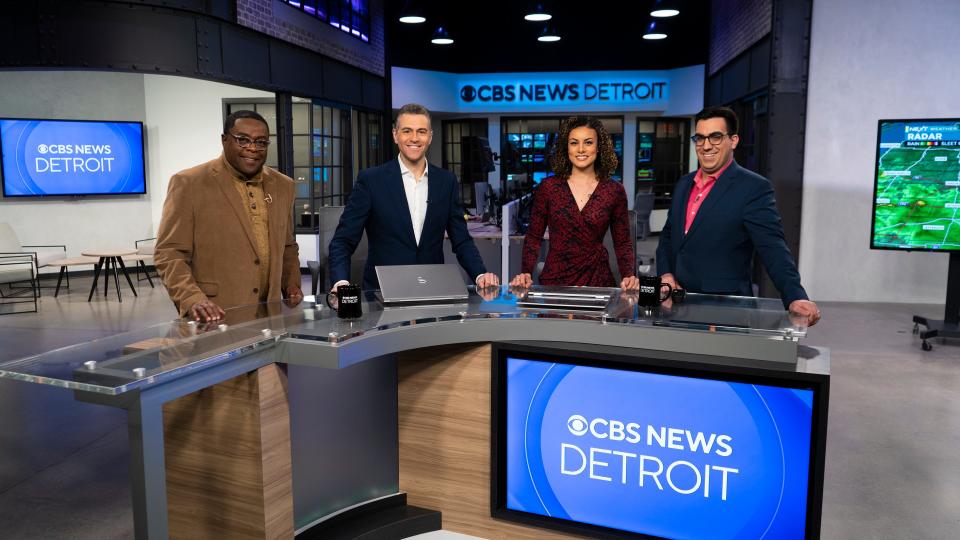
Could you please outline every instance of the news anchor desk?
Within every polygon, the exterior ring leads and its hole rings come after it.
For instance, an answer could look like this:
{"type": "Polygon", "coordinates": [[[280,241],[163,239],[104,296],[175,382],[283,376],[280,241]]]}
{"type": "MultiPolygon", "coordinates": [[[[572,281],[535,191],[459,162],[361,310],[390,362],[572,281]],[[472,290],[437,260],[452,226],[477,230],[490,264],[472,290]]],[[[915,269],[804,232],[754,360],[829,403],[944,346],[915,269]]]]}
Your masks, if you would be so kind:
{"type": "Polygon", "coordinates": [[[459,305],[389,308],[367,300],[361,320],[340,320],[327,306],[270,304],[230,310],[224,325],[202,325],[178,321],[117,335],[0,365],[0,377],[71,389],[78,400],[127,409],[136,538],[284,538],[323,527],[370,504],[405,494],[409,504],[442,512],[443,528],[488,538],[592,537],[615,529],[664,536],[697,536],[702,521],[714,538],[778,533],[778,538],[819,536],[829,372],[828,352],[798,345],[806,330],[801,321],[791,321],[778,300],[689,295],[685,303],[661,308],[638,307],[633,296],[618,293],[605,313],[525,310],[506,287],[459,305]],[[715,525],[720,515],[735,516],[727,529],[715,525]],[[655,508],[648,521],[637,508],[655,508]]]}

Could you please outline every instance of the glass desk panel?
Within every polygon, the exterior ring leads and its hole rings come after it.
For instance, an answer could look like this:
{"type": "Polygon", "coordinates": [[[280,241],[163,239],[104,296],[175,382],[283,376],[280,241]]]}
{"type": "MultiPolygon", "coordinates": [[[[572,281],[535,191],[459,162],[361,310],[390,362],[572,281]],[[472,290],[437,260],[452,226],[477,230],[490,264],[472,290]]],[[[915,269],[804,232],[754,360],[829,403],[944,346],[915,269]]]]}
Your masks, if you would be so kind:
{"type": "MultiPolygon", "coordinates": [[[[488,318],[557,318],[609,324],[658,326],[714,332],[729,332],[790,339],[796,339],[806,336],[807,318],[790,315],[776,299],[724,296],[688,293],[682,304],[668,301],[657,307],[638,306],[636,294],[625,293],[615,288],[609,288],[610,301],[604,310],[539,309],[517,306],[517,300],[522,291],[503,286],[483,290],[478,294],[471,294],[467,303],[408,306],[384,306],[372,292],[364,292],[363,316],[356,319],[339,319],[334,311],[325,306],[316,311],[313,319],[290,331],[290,337],[340,343],[365,334],[411,325],[488,318]]],[[[548,290],[535,285],[530,291],[548,290]]]]}
{"type": "Polygon", "coordinates": [[[277,302],[228,309],[224,321],[203,324],[178,320],[103,338],[0,364],[0,377],[102,394],[115,395],[178,378],[188,373],[222,363],[248,352],[273,346],[278,340],[287,337],[320,341],[336,346],[362,335],[412,325],[435,324],[490,318],[563,319],[588,323],[680,328],[709,332],[728,332],[795,340],[806,335],[806,318],[795,318],[783,310],[780,300],[759,298],[688,294],[683,304],[667,302],[657,307],[637,306],[637,294],[628,294],[614,288],[609,289],[610,302],[603,311],[580,311],[573,309],[532,309],[517,306],[518,291],[504,286],[485,289],[476,294],[473,290],[466,303],[423,306],[384,307],[371,291],[364,294],[363,316],[357,319],[340,319],[329,307],[307,300],[295,306],[277,302]]]}
{"type": "Polygon", "coordinates": [[[313,304],[305,302],[293,308],[278,302],[228,309],[224,320],[210,323],[199,323],[177,320],[152,326],[139,330],[113,335],[0,364],[0,377],[102,394],[115,395],[181,376],[190,371],[219,364],[246,352],[271,346],[293,326],[299,325],[315,312],[313,304]]]}

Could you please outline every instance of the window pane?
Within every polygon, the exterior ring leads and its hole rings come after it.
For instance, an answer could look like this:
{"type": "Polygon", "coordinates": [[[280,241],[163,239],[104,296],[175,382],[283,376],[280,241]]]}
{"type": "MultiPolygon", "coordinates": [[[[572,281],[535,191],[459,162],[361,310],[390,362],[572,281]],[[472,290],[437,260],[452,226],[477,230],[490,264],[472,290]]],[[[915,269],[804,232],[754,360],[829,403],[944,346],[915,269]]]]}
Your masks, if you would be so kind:
{"type": "Polygon", "coordinates": [[[332,139],[332,158],[331,165],[341,165],[345,162],[341,153],[342,141],[341,139],[332,139]]]}
{"type": "Polygon", "coordinates": [[[304,103],[294,103],[292,107],[293,125],[293,134],[301,135],[302,134],[309,134],[310,108],[310,104],[304,103]]]}
{"type": "Polygon", "coordinates": [[[265,118],[268,125],[270,134],[277,134],[276,123],[276,106],[272,103],[262,103],[256,105],[255,111],[265,118]]]}
{"type": "Polygon", "coordinates": [[[322,107],[323,111],[323,122],[322,126],[323,134],[328,135],[332,133],[332,128],[331,124],[332,120],[332,111],[330,107],[322,107]]]}
{"type": "Polygon", "coordinates": [[[345,127],[349,121],[349,112],[341,109],[334,109],[334,118],[333,133],[335,136],[346,137],[346,132],[345,127]]]}
{"type": "Polygon", "coordinates": [[[267,153],[266,164],[270,167],[276,169],[278,168],[277,142],[277,138],[275,135],[270,137],[271,144],[268,146],[267,153]]]}
{"type": "Polygon", "coordinates": [[[324,166],[333,164],[331,139],[328,137],[321,137],[321,152],[324,166]]]}
{"type": "Polygon", "coordinates": [[[295,135],[293,138],[293,154],[294,167],[307,167],[311,166],[310,137],[309,135],[295,135]]]}
{"type": "Polygon", "coordinates": [[[342,193],[342,168],[336,167],[331,169],[331,193],[338,194],[342,193]]]}
{"type": "Polygon", "coordinates": [[[452,152],[452,161],[457,163],[461,163],[463,161],[461,151],[462,145],[458,144],[453,145],[452,152]]]}
{"type": "Polygon", "coordinates": [[[321,134],[323,125],[323,107],[318,105],[312,105],[312,113],[313,117],[312,124],[312,134],[321,134]]]}

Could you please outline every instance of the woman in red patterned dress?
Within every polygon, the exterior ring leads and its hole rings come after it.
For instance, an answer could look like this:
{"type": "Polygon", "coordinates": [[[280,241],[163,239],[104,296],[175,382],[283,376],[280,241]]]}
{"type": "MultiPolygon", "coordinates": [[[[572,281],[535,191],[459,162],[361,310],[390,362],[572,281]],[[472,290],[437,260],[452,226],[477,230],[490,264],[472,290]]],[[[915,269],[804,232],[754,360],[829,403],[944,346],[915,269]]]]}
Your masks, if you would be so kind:
{"type": "Polygon", "coordinates": [[[534,194],[531,222],[524,241],[521,272],[511,280],[511,286],[528,287],[533,284],[531,273],[537,262],[545,229],[549,228],[549,250],[539,281],[545,285],[588,286],[616,287],[608,261],[608,253],[602,242],[607,229],[611,229],[621,281],[620,288],[634,291],[640,287],[634,264],[634,240],[630,234],[626,194],[622,185],[609,178],[618,164],[611,139],[600,121],[592,117],[575,116],[568,119],[561,126],[558,141],[550,160],[554,175],[542,181],[534,194]]]}

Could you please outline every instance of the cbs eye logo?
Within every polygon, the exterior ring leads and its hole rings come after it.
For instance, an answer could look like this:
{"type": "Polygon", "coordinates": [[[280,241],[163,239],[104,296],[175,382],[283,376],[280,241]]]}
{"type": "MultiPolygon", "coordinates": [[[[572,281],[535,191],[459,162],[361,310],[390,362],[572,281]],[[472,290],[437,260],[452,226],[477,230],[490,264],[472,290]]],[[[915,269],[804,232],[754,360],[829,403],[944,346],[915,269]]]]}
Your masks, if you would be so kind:
{"type": "Polygon", "coordinates": [[[466,85],[461,88],[460,95],[461,99],[465,102],[471,102],[475,100],[477,96],[477,90],[471,85],[466,85]]]}
{"type": "Polygon", "coordinates": [[[585,434],[589,427],[586,418],[580,415],[572,415],[567,422],[567,427],[572,434],[576,436],[581,436],[585,434]]]}

